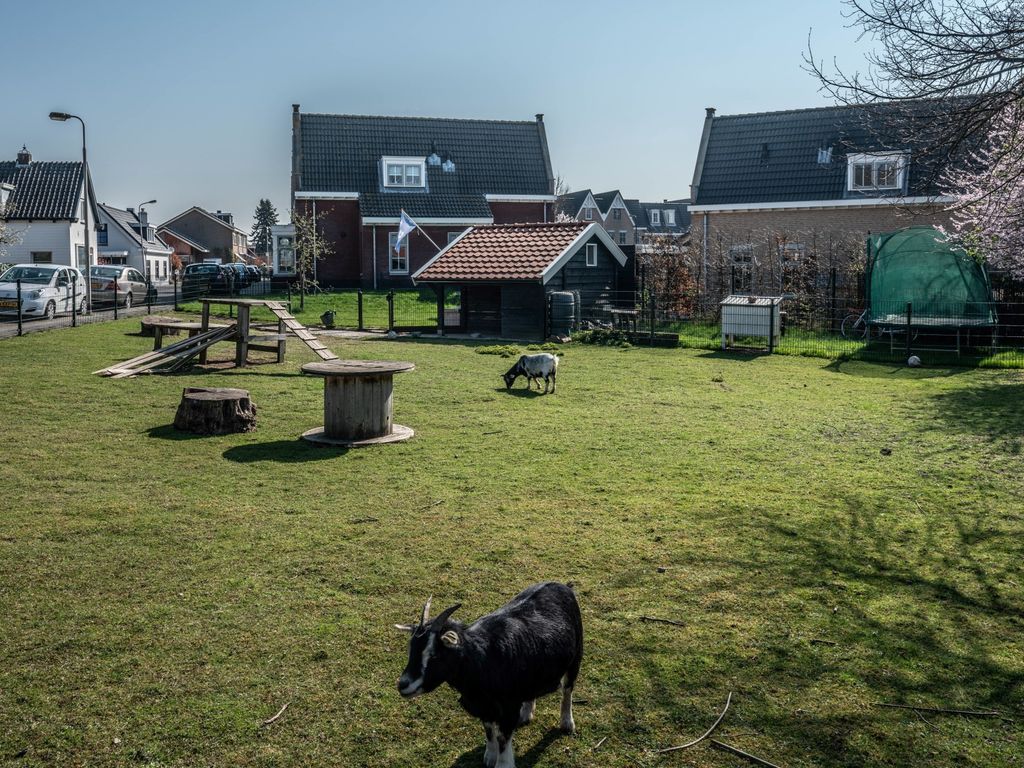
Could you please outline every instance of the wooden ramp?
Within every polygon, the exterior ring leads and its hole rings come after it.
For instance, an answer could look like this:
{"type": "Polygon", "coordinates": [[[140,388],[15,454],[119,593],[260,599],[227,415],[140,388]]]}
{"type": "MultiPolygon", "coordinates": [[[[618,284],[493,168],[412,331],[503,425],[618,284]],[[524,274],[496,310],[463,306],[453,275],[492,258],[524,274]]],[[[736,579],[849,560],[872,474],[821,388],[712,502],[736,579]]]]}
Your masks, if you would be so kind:
{"type": "Polygon", "coordinates": [[[265,305],[285,326],[292,333],[324,361],[335,360],[339,359],[337,355],[330,350],[316,338],[314,334],[298,321],[294,316],[290,314],[286,305],[276,301],[266,301],[265,305]]]}
{"type": "Polygon", "coordinates": [[[108,376],[112,378],[127,378],[143,373],[157,373],[170,372],[180,369],[192,358],[216,343],[234,338],[237,326],[233,325],[219,326],[179,342],[104,369],[94,372],[99,375],[108,376]]]}

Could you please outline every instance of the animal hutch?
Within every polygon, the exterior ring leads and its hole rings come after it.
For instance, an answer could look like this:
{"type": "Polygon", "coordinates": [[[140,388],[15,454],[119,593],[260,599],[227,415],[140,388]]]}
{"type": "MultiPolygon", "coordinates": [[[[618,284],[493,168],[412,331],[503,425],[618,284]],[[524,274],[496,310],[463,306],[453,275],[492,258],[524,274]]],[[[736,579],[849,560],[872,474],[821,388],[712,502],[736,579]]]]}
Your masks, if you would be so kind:
{"type": "Polygon", "coordinates": [[[722,350],[735,344],[736,338],[765,338],[768,351],[772,352],[777,344],[781,335],[781,316],[780,307],[783,297],[762,296],[730,295],[720,302],[721,318],[722,350]]]}

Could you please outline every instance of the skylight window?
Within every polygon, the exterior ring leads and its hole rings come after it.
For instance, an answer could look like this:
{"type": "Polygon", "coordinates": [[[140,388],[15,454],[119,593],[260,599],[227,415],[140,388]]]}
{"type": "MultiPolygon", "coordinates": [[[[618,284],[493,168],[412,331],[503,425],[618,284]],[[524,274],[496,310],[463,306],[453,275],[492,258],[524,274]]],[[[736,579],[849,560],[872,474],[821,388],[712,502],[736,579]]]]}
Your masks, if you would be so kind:
{"type": "Polygon", "coordinates": [[[425,184],[425,158],[403,158],[385,157],[382,161],[384,172],[384,183],[385,187],[410,188],[423,188],[425,184]]]}

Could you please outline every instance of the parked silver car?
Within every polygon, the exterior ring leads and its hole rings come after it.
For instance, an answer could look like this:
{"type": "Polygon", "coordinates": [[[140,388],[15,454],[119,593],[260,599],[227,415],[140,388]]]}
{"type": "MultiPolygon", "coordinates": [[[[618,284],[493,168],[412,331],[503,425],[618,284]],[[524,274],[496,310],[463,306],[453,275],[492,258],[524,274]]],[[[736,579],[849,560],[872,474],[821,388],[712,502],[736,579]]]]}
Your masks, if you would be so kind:
{"type": "Polygon", "coordinates": [[[156,290],[137,269],[122,265],[94,265],[89,268],[91,282],[93,306],[104,305],[113,305],[115,298],[115,282],[117,303],[126,308],[146,302],[147,296],[156,297],[156,290]]]}
{"type": "Polygon", "coordinates": [[[17,292],[17,280],[21,281],[22,316],[26,318],[39,317],[52,318],[57,314],[70,314],[77,300],[80,313],[87,312],[87,302],[84,278],[79,270],[73,267],[47,264],[17,264],[5,271],[0,277],[0,315],[16,315],[18,311],[17,292]]]}

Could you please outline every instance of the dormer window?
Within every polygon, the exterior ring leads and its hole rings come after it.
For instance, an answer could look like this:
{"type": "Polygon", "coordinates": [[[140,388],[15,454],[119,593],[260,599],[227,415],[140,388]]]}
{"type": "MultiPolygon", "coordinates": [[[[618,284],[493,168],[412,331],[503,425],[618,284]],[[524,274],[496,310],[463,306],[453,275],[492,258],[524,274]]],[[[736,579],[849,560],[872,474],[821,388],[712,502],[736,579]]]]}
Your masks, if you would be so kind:
{"type": "Polygon", "coordinates": [[[386,157],[382,160],[384,172],[384,186],[402,188],[423,188],[425,184],[425,158],[406,158],[386,157]]]}
{"type": "Polygon", "coordinates": [[[848,190],[853,192],[870,191],[898,191],[903,189],[907,165],[906,155],[902,153],[878,153],[876,154],[857,154],[848,156],[848,190]]]}
{"type": "Polygon", "coordinates": [[[664,218],[666,226],[675,227],[675,210],[671,209],[665,209],[664,212],[664,218]]]}
{"type": "Polygon", "coordinates": [[[656,226],[660,226],[661,222],[661,211],[658,209],[650,209],[649,213],[651,225],[656,226]]]}

